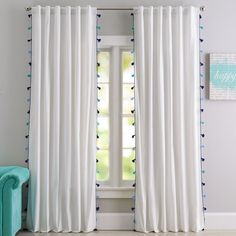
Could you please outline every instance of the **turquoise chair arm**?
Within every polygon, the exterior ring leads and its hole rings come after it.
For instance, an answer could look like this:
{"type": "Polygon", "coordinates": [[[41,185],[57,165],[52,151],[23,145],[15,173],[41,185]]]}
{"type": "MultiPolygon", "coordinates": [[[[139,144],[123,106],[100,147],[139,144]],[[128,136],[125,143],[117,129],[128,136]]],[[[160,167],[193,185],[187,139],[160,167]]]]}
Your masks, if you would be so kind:
{"type": "Polygon", "coordinates": [[[21,212],[22,208],[21,203],[22,194],[21,185],[29,179],[29,171],[27,168],[12,166],[8,166],[6,167],[0,167],[0,236],[15,236],[16,232],[21,228],[21,212]]]}
{"type": "Polygon", "coordinates": [[[12,188],[15,189],[19,187],[25,182],[29,179],[29,171],[27,168],[19,167],[0,167],[0,189],[2,189],[4,185],[9,179],[13,179],[14,180],[14,184],[13,184],[12,188]]]}

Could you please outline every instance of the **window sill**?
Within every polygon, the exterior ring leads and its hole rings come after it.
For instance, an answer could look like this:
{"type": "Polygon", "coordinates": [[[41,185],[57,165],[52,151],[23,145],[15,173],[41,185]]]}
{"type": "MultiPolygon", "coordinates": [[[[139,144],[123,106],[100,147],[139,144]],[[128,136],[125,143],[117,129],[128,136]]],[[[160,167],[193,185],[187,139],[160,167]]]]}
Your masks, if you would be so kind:
{"type": "Polygon", "coordinates": [[[117,198],[124,198],[126,199],[133,198],[134,194],[134,188],[132,187],[99,187],[98,189],[97,187],[97,192],[98,198],[104,198],[108,199],[117,198]]]}

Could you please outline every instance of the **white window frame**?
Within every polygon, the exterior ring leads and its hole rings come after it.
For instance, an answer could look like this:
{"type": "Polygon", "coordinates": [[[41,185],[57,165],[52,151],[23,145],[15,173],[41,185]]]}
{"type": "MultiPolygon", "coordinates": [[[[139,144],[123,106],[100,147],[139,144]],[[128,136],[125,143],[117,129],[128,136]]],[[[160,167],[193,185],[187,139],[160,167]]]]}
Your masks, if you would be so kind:
{"type": "Polygon", "coordinates": [[[98,49],[110,52],[109,93],[109,160],[109,181],[99,181],[100,187],[96,189],[101,192],[100,197],[108,198],[122,198],[121,196],[128,198],[132,197],[134,188],[132,185],[135,181],[126,181],[122,180],[122,116],[122,82],[122,68],[121,61],[122,51],[129,50],[133,50],[133,42],[130,40],[134,37],[131,35],[129,36],[98,36],[101,38],[101,42],[98,43],[98,49]]]}

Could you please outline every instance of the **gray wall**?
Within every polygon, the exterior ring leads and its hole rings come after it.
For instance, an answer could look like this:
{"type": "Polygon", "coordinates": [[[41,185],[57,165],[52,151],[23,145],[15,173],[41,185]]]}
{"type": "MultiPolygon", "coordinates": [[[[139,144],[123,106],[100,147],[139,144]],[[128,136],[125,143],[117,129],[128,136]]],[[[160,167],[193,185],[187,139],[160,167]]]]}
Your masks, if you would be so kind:
{"type": "MultiPolygon", "coordinates": [[[[25,6],[35,5],[39,4],[44,5],[89,5],[103,7],[130,7],[140,5],[194,5],[198,6],[205,5],[207,9],[203,15],[204,35],[205,42],[203,46],[205,54],[212,52],[236,52],[236,13],[235,15],[236,4],[236,0],[164,0],[160,1],[154,0],[112,0],[85,0],[81,1],[77,0],[50,0],[46,1],[40,0],[9,0],[5,1],[1,0],[0,15],[0,123],[0,165],[19,165],[24,166],[24,160],[27,154],[24,149],[27,143],[24,137],[27,131],[26,122],[28,105],[26,101],[28,95],[26,89],[28,81],[26,77],[28,69],[27,65],[29,58],[27,53],[28,47],[26,40],[29,36],[27,31],[28,19],[24,10],[25,6]]],[[[206,171],[205,177],[206,185],[205,191],[207,196],[206,203],[209,212],[236,212],[236,127],[235,123],[236,119],[236,102],[232,101],[210,101],[206,99],[204,103],[205,107],[205,111],[203,119],[206,123],[204,129],[206,136],[205,141],[206,147],[204,152],[206,159],[204,167],[206,171]]],[[[129,14],[124,12],[116,14],[112,12],[103,15],[103,24],[102,34],[126,34],[130,31],[129,14]]]]}

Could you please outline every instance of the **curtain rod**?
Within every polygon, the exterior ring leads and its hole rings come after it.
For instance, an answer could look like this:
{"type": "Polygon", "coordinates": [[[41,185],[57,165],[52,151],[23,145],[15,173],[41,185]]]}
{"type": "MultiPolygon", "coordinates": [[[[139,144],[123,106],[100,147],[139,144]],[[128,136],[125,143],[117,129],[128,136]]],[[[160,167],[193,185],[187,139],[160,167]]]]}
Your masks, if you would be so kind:
{"type": "MultiPolygon", "coordinates": [[[[132,8],[97,8],[97,10],[135,10],[132,8]]],[[[205,11],[205,6],[201,6],[200,9],[200,11],[205,11]]],[[[26,11],[30,11],[32,8],[33,7],[29,7],[25,8],[26,11]]]]}

